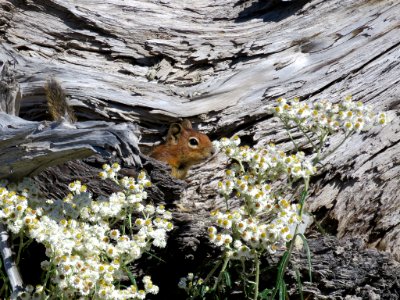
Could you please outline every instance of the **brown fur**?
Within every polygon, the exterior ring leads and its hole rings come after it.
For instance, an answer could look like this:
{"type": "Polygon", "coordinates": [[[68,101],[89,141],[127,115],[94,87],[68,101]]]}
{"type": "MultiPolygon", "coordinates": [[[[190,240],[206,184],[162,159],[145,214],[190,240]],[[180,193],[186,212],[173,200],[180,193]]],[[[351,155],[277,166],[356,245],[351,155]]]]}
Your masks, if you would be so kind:
{"type": "Polygon", "coordinates": [[[184,120],[181,124],[174,123],[170,126],[165,143],[155,147],[150,154],[151,157],[166,163],[172,168],[172,176],[181,179],[185,178],[190,167],[203,161],[212,156],[214,149],[212,144],[208,136],[192,129],[190,121],[184,120]],[[199,141],[197,147],[190,146],[189,142],[191,138],[195,138],[199,141]]]}

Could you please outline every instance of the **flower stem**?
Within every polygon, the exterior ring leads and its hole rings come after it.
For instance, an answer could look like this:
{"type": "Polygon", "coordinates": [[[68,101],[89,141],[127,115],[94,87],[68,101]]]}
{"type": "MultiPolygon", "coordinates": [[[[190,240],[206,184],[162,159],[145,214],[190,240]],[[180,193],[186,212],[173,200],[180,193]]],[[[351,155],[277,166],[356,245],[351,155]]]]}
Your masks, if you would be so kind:
{"type": "Polygon", "coordinates": [[[291,133],[290,132],[290,128],[288,122],[284,121],[286,120],[281,119],[281,120],[283,123],[287,133],[295,148],[296,152],[298,152],[299,151],[297,143],[295,142],[293,137],[291,133]]]}
{"type": "Polygon", "coordinates": [[[124,263],[121,263],[121,266],[122,268],[126,273],[132,284],[137,288],[137,285],[135,277],[132,273],[124,263]]]}
{"type": "Polygon", "coordinates": [[[258,252],[255,256],[255,266],[256,270],[255,279],[255,285],[254,298],[252,299],[257,300],[258,298],[259,290],[259,286],[260,268],[260,260],[258,254],[258,252]]]}
{"type": "Polygon", "coordinates": [[[230,260],[228,256],[226,255],[224,259],[224,262],[220,272],[216,281],[213,286],[212,290],[215,290],[222,277],[223,273],[225,270],[229,261],[230,260]]]}
{"type": "Polygon", "coordinates": [[[23,247],[23,240],[24,234],[23,236],[23,231],[21,231],[19,237],[19,242],[18,251],[16,259],[16,265],[19,265],[21,255],[23,247]]]}
{"type": "MultiPolygon", "coordinates": [[[[294,232],[293,237],[290,242],[288,250],[286,251],[287,255],[285,258],[282,268],[282,272],[278,275],[277,282],[281,282],[283,278],[286,269],[290,260],[291,254],[292,254],[295,243],[295,241],[297,237],[299,226],[299,224],[297,224],[294,232]]],[[[304,206],[305,200],[307,196],[309,185],[309,179],[306,179],[304,183],[305,186],[301,196],[300,203],[300,209],[299,216],[301,219],[304,210],[304,206]]],[[[278,290],[277,286],[274,291],[271,299],[273,299],[275,296],[278,290]]]]}
{"type": "Polygon", "coordinates": [[[45,278],[43,282],[43,287],[45,288],[49,279],[50,279],[50,276],[53,275],[55,268],[54,260],[54,256],[49,259],[49,269],[47,270],[45,278]]]}
{"type": "Polygon", "coordinates": [[[133,213],[129,212],[128,217],[128,221],[130,234],[133,235],[132,226],[132,214],[133,213]]]}
{"type": "Polygon", "coordinates": [[[220,265],[221,263],[221,261],[218,261],[217,264],[216,263],[214,267],[211,271],[206,277],[204,281],[204,283],[208,282],[208,281],[220,265]]]}
{"type": "Polygon", "coordinates": [[[229,210],[228,197],[228,195],[224,194],[224,198],[227,212],[229,210]]]}
{"type": "Polygon", "coordinates": [[[313,141],[312,140],[308,135],[306,132],[300,124],[297,124],[299,129],[300,129],[300,130],[304,135],[310,143],[311,144],[313,149],[316,150],[317,148],[313,141]]]}

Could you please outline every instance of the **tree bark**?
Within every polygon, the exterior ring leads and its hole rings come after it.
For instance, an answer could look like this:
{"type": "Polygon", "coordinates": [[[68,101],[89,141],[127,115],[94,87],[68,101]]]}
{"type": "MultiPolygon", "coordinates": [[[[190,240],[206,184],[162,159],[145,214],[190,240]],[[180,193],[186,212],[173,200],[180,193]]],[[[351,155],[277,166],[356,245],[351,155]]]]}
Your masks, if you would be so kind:
{"type": "MultiPolygon", "coordinates": [[[[78,147],[69,147],[67,153],[51,150],[48,144],[44,153],[38,154],[29,147],[19,149],[33,159],[27,171],[20,172],[19,176],[25,176],[46,166],[95,153],[117,152],[116,158],[125,156],[125,167],[139,166],[139,149],[134,137],[124,133],[136,130],[126,123],[135,123],[141,133],[140,150],[144,153],[165,135],[169,122],[188,117],[198,129],[210,135],[212,139],[238,134],[247,145],[259,147],[271,141],[289,150],[291,145],[281,125],[266,109],[277,97],[308,99],[326,99],[336,102],[351,94],[354,99],[388,112],[393,120],[386,127],[351,137],[333,156],[327,159],[312,183],[312,189],[307,208],[328,232],[340,238],[359,237],[370,247],[391,253],[395,259],[400,260],[400,201],[399,197],[400,149],[399,95],[400,67],[400,4],[396,1],[328,0],[271,1],[203,0],[190,2],[170,1],[94,1],[50,0],[42,1],[2,0],[0,4],[0,67],[13,74],[0,85],[1,109],[12,115],[17,114],[26,121],[12,117],[15,128],[2,128],[0,149],[4,151],[11,141],[16,149],[23,144],[18,135],[27,136],[43,125],[46,143],[61,141],[78,147]],[[65,89],[79,120],[76,127],[56,132],[57,126],[43,122],[47,118],[43,86],[49,77],[56,77],[65,89]]],[[[172,238],[182,257],[174,257],[174,263],[185,264],[188,268],[207,256],[205,233],[209,211],[223,205],[216,193],[216,184],[222,177],[227,162],[221,153],[207,162],[192,169],[185,183],[175,182],[168,188],[169,177],[166,169],[142,156],[144,163],[163,186],[153,194],[158,200],[169,195],[165,201],[179,203],[185,209],[175,210],[175,222],[180,226],[172,238]]],[[[9,156],[2,154],[1,175],[7,177],[9,156]]],[[[333,147],[340,137],[333,137],[329,147],[333,147]]],[[[14,171],[25,169],[15,162],[14,171]]],[[[55,150],[64,149],[60,143],[55,150]]],[[[300,135],[294,132],[301,145],[300,135]]],[[[356,247],[354,253],[362,251],[356,247]]]]}

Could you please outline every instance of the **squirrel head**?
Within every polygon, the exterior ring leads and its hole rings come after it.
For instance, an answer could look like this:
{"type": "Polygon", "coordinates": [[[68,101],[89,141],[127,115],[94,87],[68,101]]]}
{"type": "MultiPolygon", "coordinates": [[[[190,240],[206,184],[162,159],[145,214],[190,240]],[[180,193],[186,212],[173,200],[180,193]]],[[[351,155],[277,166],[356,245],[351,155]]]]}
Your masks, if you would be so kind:
{"type": "Polygon", "coordinates": [[[150,155],[152,157],[158,160],[168,163],[172,169],[172,175],[181,179],[185,178],[187,171],[192,165],[200,163],[213,155],[215,151],[211,141],[210,140],[207,135],[193,129],[190,120],[185,120],[180,123],[174,123],[170,125],[165,143],[154,148],[150,155]]]}

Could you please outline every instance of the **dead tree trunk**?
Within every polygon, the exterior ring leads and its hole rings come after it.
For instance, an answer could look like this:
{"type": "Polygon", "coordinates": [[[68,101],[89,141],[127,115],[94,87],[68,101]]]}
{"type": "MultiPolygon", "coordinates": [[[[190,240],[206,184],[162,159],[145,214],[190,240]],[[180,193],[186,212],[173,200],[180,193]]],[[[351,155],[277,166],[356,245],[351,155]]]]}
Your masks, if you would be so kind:
{"type": "MultiPolygon", "coordinates": [[[[138,147],[133,132],[140,132],[142,136],[139,144],[143,153],[165,134],[168,123],[181,118],[190,118],[196,126],[214,139],[239,134],[248,145],[261,146],[271,141],[290,148],[288,140],[281,126],[264,108],[279,96],[330,100],[336,102],[351,94],[356,99],[390,113],[394,119],[388,126],[351,138],[329,160],[313,183],[314,188],[307,207],[329,232],[339,238],[360,237],[368,247],[390,252],[398,260],[400,256],[400,142],[399,102],[400,88],[400,4],[395,1],[329,0],[269,1],[201,0],[192,2],[144,0],[106,3],[57,0],[36,1],[0,0],[0,68],[4,70],[0,90],[0,110],[22,118],[0,115],[0,177],[9,177],[11,168],[15,178],[36,173],[45,167],[96,153],[101,154],[116,152],[127,167],[140,164],[138,147]],[[75,128],[61,128],[42,121],[48,119],[43,87],[48,77],[56,77],[64,87],[79,120],[75,128]],[[22,153],[27,154],[23,165],[20,159],[22,153]],[[21,141],[29,136],[30,142],[21,141]]],[[[210,161],[192,170],[186,184],[173,181],[176,185],[168,186],[168,175],[142,156],[142,162],[162,186],[153,192],[154,197],[170,202],[179,200],[190,212],[176,212],[175,218],[180,227],[175,233],[176,250],[184,257],[169,254],[177,265],[195,259],[188,268],[207,256],[204,235],[209,211],[222,204],[215,191],[216,183],[222,176],[225,165],[221,154],[210,161]]],[[[338,296],[366,294],[365,281],[356,287],[337,291],[338,296]]],[[[385,299],[398,299],[396,292],[385,298],[383,288],[376,287],[373,291],[385,299]]],[[[313,294],[320,297],[330,295],[328,287],[313,294]]],[[[371,257],[377,261],[384,255],[374,251],[371,257]]],[[[392,261],[394,273],[399,277],[399,265],[392,261]]],[[[398,287],[398,281],[390,286],[389,293],[398,287]]],[[[356,253],[362,247],[352,247],[356,253]]]]}

